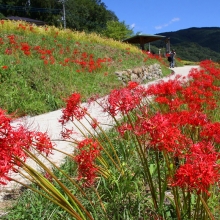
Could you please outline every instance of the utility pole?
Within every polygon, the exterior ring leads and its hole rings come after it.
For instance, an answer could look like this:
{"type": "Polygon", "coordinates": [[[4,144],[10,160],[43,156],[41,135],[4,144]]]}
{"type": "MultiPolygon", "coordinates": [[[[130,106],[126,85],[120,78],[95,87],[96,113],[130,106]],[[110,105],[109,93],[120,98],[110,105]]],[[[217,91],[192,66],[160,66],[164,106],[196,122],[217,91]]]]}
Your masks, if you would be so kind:
{"type": "Polygon", "coordinates": [[[65,4],[66,0],[59,0],[60,4],[61,2],[63,6],[63,15],[62,19],[63,21],[64,29],[66,29],[66,13],[65,4]]]}
{"type": "Polygon", "coordinates": [[[30,15],[30,10],[31,4],[30,0],[27,0],[25,4],[25,9],[26,15],[30,16],[28,15],[30,15]]]}
{"type": "Polygon", "coordinates": [[[63,2],[63,17],[64,25],[64,29],[66,29],[66,15],[65,4],[65,0],[63,2]]]}

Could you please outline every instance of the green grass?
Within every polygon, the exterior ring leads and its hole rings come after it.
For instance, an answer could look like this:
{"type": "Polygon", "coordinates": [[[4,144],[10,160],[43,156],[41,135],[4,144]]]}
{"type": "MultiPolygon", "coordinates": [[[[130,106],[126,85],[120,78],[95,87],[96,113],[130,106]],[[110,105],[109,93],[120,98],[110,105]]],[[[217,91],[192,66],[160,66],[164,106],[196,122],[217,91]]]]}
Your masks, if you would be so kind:
{"type": "Polygon", "coordinates": [[[18,116],[29,115],[35,115],[59,109],[63,106],[63,99],[67,97],[73,92],[77,92],[81,93],[84,101],[93,95],[98,94],[101,96],[108,94],[112,89],[122,86],[115,75],[115,71],[119,70],[123,70],[140,66],[153,64],[157,62],[161,64],[164,76],[170,73],[166,66],[166,61],[162,63],[156,59],[146,59],[146,55],[134,46],[101,38],[96,36],[77,33],[68,31],[54,30],[51,26],[50,30],[38,29],[34,32],[18,29],[19,23],[9,26],[5,24],[1,26],[0,53],[0,88],[1,92],[0,97],[1,108],[6,109],[9,113],[16,112],[18,116]],[[89,63],[88,58],[92,54],[95,63],[99,59],[108,59],[110,60],[102,63],[100,68],[95,68],[91,73],[87,67],[89,63]],[[80,65],[72,62],[68,62],[68,60],[75,60],[80,59],[86,62],[87,66],[83,70],[80,65]],[[30,47],[30,55],[26,56],[22,50],[22,43],[27,43],[30,47]],[[10,43],[9,37],[14,35],[15,43],[10,43]],[[36,47],[40,47],[43,52],[37,51],[36,47]],[[82,54],[86,54],[87,58],[82,58],[82,54]],[[50,64],[52,58],[55,60],[53,64],[50,64]],[[56,35],[57,31],[61,31],[59,35],[56,35]],[[50,63],[45,66],[45,61],[50,63]],[[49,50],[48,54],[44,52],[49,50]],[[7,69],[3,68],[7,65],[7,69]]]}
{"type": "MultiPolygon", "coordinates": [[[[118,136],[114,129],[108,133],[108,135],[114,145],[115,149],[120,156],[120,159],[123,164],[124,171],[124,175],[120,175],[115,169],[114,167],[110,167],[111,177],[106,179],[102,177],[97,181],[96,188],[102,197],[102,201],[106,208],[106,215],[102,210],[96,194],[92,188],[85,188],[83,189],[86,194],[93,203],[93,207],[89,204],[88,199],[85,199],[79,191],[70,182],[62,173],[55,169],[54,172],[59,179],[63,182],[80,201],[93,215],[94,219],[125,219],[136,220],[140,216],[150,215],[149,208],[151,205],[151,201],[147,199],[149,193],[143,183],[143,174],[140,169],[140,167],[136,162],[138,161],[138,157],[134,143],[130,142],[129,149],[124,149],[124,143],[118,140],[118,136]]],[[[12,208],[8,210],[8,214],[1,219],[4,220],[10,220],[15,219],[24,220],[28,219],[33,220],[40,220],[38,219],[46,220],[50,219],[55,220],[66,219],[64,220],[72,219],[70,215],[40,195],[34,193],[29,190],[25,190],[12,208]]],[[[77,167],[73,160],[67,157],[65,163],[61,166],[61,170],[68,174],[70,177],[77,177],[77,167]]],[[[56,187],[62,192],[61,188],[58,186],[56,187]]],[[[37,189],[40,189],[36,186],[33,186],[37,189]]]]}
{"type": "MultiPolygon", "coordinates": [[[[83,101],[96,94],[103,96],[108,94],[111,90],[122,86],[114,74],[116,70],[122,70],[139,66],[157,63],[161,64],[164,76],[170,74],[166,59],[162,60],[154,59],[146,59],[146,56],[131,46],[130,51],[123,44],[115,46],[108,41],[92,40],[90,35],[85,35],[82,40],[70,38],[65,34],[55,37],[51,34],[43,33],[39,32],[35,33],[28,33],[8,28],[10,29],[2,29],[2,37],[6,43],[8,35],[16,35],[16,40],[19,46],[21,42],[27,42],[31,47],[38,46],[49,50],[53,49],[53,56],[56,60],[55,64],[51,65],[45,65],[43,60],[39,58],[39,54],[32,50],[31,56],[25,56],[21,50],[17,50],[11,55],[5,55],[5,49],[15,47],[7,43],[0,45],[1,58],[0,61],[0,67],[8,66],[7,69],[0,68],[1,81],[0,86],[1,92],[0,96],[1,108],[5,109],[9,112],[17,112],[17,115],[35,115],[59,109],[64,105],[63,100],[74,92],[79,92],[83,97],[83,101]],[[86,69],[83,72],[78,65],[70,63],[66,66],[59,64],[66,59],[71,57],[71,52],[77,49],[81,55],[84,52],[88,54],[93,54],[95,61],[99,58],[111,58],[111,62],[102,63],[102,67],[91,72],[86,69]],[[62,53],[59,52],[62,47],[62,53]]],[[[81,200],[83,205],[94,214],[95,219],[132,219],[136,220],[140,216],[146,216],[146,220],[152,214],[150,209],[152,201],[149,198],[149,192],[146,185],[143,184],[143,174],[138,163],[138,156],[135,149],[134,143],[127,141],[126,144],[119,141],[113,129],[108,135],[111,139],[123,165],[125,172],[124,176],[116,175],[114,168],[110,168],[111,178],[106,179],[100,178],[98,182],[97,189],[101,185],[99,189],[100,195],[105,195],[102,199],[107,211],[106,216],[100,206],[100,204],[94,191],[88,188],[86,192],[95,205],[92,207],[88,204],[88,200],[82,198],[82,196],[70,182],[58,171],[54,170],[57,175],[76,196],[81,200]]],[[[47,219],[58,220],[63,219],[67,220],[72,218],[67,213],[40,195],[34,193],[29,190],[25,190],[16,202],[16,204],[13,208],[8,210],[8,214],[1,219],[10,220],[15,219],[24,220],[28,219],[32,220],[47,219]]],[[[76,166],[71,159],[67,158],[61,169],[74,178],[77,174],[76,166]]],[[[172,213],[173,209],[172,204],[166,209],[167,213],[172,213]]],[[[150,161],[151,171],[154,172],[154,168],[153,161],[150,161]]],[[[182,66],[181,62],[177,61],[177,65],[182,66]]],[[[219,198],[212,198],[214,203],[219,198]]],[[[175,219],[171,216],[166,219],[175,219]]]]}
{"type": "Polygon", "coordinates": [[[181,60],[181,63],[184,65],[199,65],[199,62],[190,61],[186,60],[181,60]]]}
{"type": "MultiPolygon", "coordinates": [[[[149,220],[157,218],[157,214],[152,211],[152,202],[148,186],[144,184],[143,168],[141,167],[136,150],[135,144],[132,139],[123,140],[119,138],[117,133],[114,128],[107,133],[107,134],[119,156],[122,164],[123,165],[124,175],[121,175],[116,171],[114,166],[109,167],[110,177],[106,179],[100,176],[94,188],[98,191],[107,213],[104,213],[96,194],[93,188],[83,188],[84,191],[93,204],[93,207],[89,204],[88,199],[84,198],[77,188],[58,170],[54,169],[56,175],[65,185],[93,215],[94,219],[101,219],[105,220],[110,219],[117,220],[115,219],[131,220],[142,219],[149,220]]],[[[13,207],[7,210],[9,213],[1,218],[3,220],[12,220],[16,219],[23,220],[50,220],[58,220],[63,219],[68,220],[72,219],[70,215],[63,210],[40,195],[33,192],[27,189],[21,195],[13,207]]],[[[77,167],[71,158],[67,157],[65,163],[59,168],[69,176],[73,178],[77,177],[77,167]]],[[[209,206],[217,220],[220,215],[217,205],[220,198],[218,193],[216,192],[209,199],[209,206]]],[[[156,185],[157,181],[157,172],[155,169],[155,152],[148,150],[148,162],[150,166],[150,170],[156,185]]],[[[167,220],[173,220],[177,219],[175,215],[175,209],[171,202],[170,205],[167,198],[166,210],[159,210],[165,214],[167,220]]],[[[161,167],[166,166],[161,153],[160,158],[161,167]]],[[[55,184],[58,190],[63,192],[61,188],[55,184]]],[[[39,189],[38,186],[33,185],[34,188],[39,189]]],[[[166,192],[170,192],[168,188],[166,192]]],[[[219,190],[217,187],[215,191],[219,190]]],[[[161,178],[165,178],[165,175],[161,178]]]]}

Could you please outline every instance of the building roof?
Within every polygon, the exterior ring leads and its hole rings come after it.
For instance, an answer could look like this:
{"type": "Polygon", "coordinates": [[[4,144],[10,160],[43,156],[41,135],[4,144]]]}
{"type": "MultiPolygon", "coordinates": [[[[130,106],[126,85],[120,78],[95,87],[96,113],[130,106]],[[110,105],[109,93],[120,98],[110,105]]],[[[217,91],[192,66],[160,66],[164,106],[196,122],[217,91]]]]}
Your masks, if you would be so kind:
{"type": "Polygon", "coordinates": [[[23,21],[30,23],[33,23],[37,25],[43,25],[47,24],[43,21],[33,19],[24,17],[13,16],[10,16],[5,18],[7,20],[23,21]]]}
{"type": "Polygon", "coordinates": [[[122,41],[124,42],[136,44],[143,44],[141,45],[151,42],[156,41],[161,39],[165,39],[167,37],[160,35],[151,35],[143,34],[140,34],[133,36],[122,41]]]}

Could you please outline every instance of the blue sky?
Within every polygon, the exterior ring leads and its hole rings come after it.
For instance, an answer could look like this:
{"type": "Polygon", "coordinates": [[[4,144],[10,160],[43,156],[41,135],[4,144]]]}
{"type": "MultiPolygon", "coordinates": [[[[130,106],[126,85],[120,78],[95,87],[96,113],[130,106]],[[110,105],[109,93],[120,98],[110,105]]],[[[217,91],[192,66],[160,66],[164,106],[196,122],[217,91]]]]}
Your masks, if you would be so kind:
{"type": "Polygon", "coordinates": [[[119,19],[120,22],[124,21],[126,25],[133,29],[134,33],[140,32],[143,34],[155,34],[165,32],[175,31],[192,27],[220,27],[220,0],[174,0],[176,1],[170,0],[101,0],[107,7],[107,9],[113,11],[119,19]]]}

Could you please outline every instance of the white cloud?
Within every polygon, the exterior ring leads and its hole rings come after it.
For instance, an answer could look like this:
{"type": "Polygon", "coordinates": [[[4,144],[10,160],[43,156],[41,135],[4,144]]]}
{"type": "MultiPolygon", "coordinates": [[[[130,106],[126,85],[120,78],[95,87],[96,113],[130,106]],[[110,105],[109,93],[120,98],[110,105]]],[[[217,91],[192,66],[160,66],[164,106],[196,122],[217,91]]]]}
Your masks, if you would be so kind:
{"type": "Polygon", "coordinates": [[[160,25],[161,26],[155,26],[155,29],[159,30],[157,29],[162,29],[164,27],[160,25]]]}
{"type": "Polygon", "coordinates": [[[130,25],[130,28],[133,29],[135,27],[135,23],[134,23],[130,25]]]}
{"type": "Polygon", "coordinates": [[[180,20],[180,18],[174,18],[169,22],[171,23],[176,22],[180,20]]]}
{"type": "Polygon", "coordinates": [[[179,18],[175,18],[171,19],[168,23],[161,25],[155,26],[155,29],[158,29],[156,30],[161,29],[170,25],[175,22],[177,22],[181,19],[179,18]]]}

